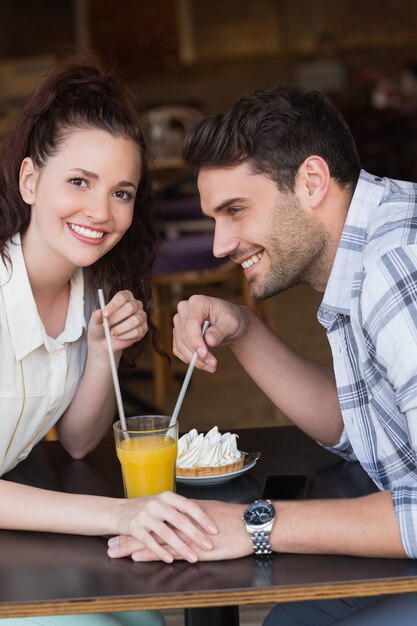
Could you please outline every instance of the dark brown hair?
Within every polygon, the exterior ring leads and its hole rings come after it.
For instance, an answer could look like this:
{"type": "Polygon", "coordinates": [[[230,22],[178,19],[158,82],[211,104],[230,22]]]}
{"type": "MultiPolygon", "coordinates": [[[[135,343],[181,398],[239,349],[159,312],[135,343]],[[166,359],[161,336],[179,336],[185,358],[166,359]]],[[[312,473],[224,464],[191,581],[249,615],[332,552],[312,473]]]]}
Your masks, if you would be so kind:
{"type": "Polygon", "coordinates": [[[110,72],[103,69],[95,60],[85,57],[68,59],[56,66],[46,77],[19,113],[10,129],[2,138],[0,146],[0,254],[4,263],[8,259],[6,242],[18,232],[25,232],[30,222],[30,206],[23,201],[19,189],[19,171],[23,159],[29,156],[40,169],[58,150],[61,142],[71,128],[83,128],[94,127],[131,140],[137,145],[141,155],[141,178],[135,201],[132,224],[121,240],[106,254],[87,270],[89,288],[105,287],[107,299],[122,289],[130,289],[141,302],[149,315],[151,296],[151,275],[156,249],[156,238],[153,220],[153,203],[148,171],[146,142],[139,119],[138,103],[126,85],[118,81],[110,72]]]}
{"type": "Polygon", "coordinates": [[[276,182],[281,191],[294,190],[295,179],[300,166],[307,157],[314,154],[322,157],[328,164],[331,176],[342,186],[355,184],[359,175],[360,163],[354,140],[346,123],[339,111],[318,91],[309,91],[297,86],[260,90],[239,100],[229,112],[209,117],[198,122],[188,133],[184,147],[184,158],[197,168],[228,167],[248,161],[254,173],[264,174],[276,182]]]}

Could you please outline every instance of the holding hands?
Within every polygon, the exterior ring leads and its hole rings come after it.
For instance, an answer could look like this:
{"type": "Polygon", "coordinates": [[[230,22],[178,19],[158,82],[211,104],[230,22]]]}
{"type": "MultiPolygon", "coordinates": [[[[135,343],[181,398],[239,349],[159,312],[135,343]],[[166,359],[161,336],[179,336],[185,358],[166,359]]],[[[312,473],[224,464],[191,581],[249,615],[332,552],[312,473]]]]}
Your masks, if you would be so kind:
{"type": "Polygon", "coordinates": [[[149,560],[162,560],[169,563],[173,561],[175,556],[193,563],[199,559],[199,553],[212,550],[213,546],[212,539],[208,537],[217,533],[217,527],[199,504],[172,492],[165,492],[156,496],[145,497],[128,500],[124,500],[120,512],[120,522],[118,526],[125,528],[125,533],[109,540],[108,556],[115,558],[130,556],[136,561],[149,560]]]}
{"type": "Polygon", "coordinates": [[[159,496],[133,501],[139,510],[136,517],[130,524],[131,531],[127,534],[111,538],[108,543],[108,556],[115,558],[130,556],[133,560],[142,562],[160,560],[171,562],[175,559],[183,559],[189,562],[240,558],[253,552],[251,540],[243,525],[241,518],[246,505],[225,503],[220,501],[190,500],[173,493],[167,492],[159,496]],[[211,522],[216,519],[216,526],[211,522]]]}

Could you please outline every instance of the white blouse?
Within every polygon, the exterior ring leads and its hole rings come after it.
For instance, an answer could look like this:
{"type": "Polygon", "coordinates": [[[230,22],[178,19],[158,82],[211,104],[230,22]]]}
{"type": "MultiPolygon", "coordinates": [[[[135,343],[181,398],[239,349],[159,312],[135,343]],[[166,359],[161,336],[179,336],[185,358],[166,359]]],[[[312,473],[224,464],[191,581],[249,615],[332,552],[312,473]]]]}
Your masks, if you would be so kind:
{"type": "Polygon", "coordinates": [[[72,279],[68,312],[64,330],[56,339],[49,337],[39,316],[27,274],[19,235],[13,237],[13,243],[9,242],[8,249],[13,264],[6,267],[0,257],[0,475],[8,471],[27,456],[33,447],[57,421],[72,401],[84,371],[87,349],[85,316],[84,311],[84,279],[82,269],[77,270],[72,279]]]}

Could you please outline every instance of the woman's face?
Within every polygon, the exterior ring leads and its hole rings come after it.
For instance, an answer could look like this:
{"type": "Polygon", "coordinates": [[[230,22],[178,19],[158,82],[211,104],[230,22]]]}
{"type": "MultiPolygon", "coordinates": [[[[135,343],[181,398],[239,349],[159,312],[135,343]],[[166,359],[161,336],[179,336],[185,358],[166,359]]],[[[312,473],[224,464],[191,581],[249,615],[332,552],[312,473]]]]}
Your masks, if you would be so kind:
{"type": "Polygon", "coordinates": [[[138,147],[133,141],[121,136],[115,136],[104,130],[90,127],[83,129],[69,129],[54,155],[48,159],[43,167],[37,168],[29,157],[23,160],[20,175],[20,189],[24,201],[31,206],[31,218],[29,226],[22,238],[26,262],[33,258],[69,271],[92,265],[118,243],[130,226],[133,216],[135,197],[139,186],[141,170],[141,159],[138,147]]]}

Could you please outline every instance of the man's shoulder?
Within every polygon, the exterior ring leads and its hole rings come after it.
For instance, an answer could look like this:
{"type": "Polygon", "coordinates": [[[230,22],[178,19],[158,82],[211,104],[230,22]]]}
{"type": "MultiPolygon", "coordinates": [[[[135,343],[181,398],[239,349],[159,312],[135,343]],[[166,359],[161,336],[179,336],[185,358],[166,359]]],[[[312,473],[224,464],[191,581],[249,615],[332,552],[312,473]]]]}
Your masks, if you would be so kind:
{"type": "Polygon", "coordinates": [[[417,182],[399,180],[390,178],[382,178],[380,183],[384,185],[384,189],[381,201],[381,206],[390,205],[399,205],[400,208],[403,205],[408,206],[411,204],[415,206],[417,197],[417,182]]]}
{"type": "Polygon", "coordinates": [[[417,270],[417,184],[409,182],[390,179],[382,179],[381,183],[384,184],[384,192],[380,202],[369,214],[364,248],[362,258],[362,296],[370,290],[372,294],[371,303],[379,294],[382,299],[390,289],[394,294],[406,275],[410,275],[417,270]]]}
{"type": "Polygon", "coordinates": [[[365,256],[369,258],[381,257],[386,252],[393,249],[417,245],[417,183],[384,178],[380,180],[384,188],[380,203],[370,212],[367,227],[367,238],[365,252],[365,256]]]}

